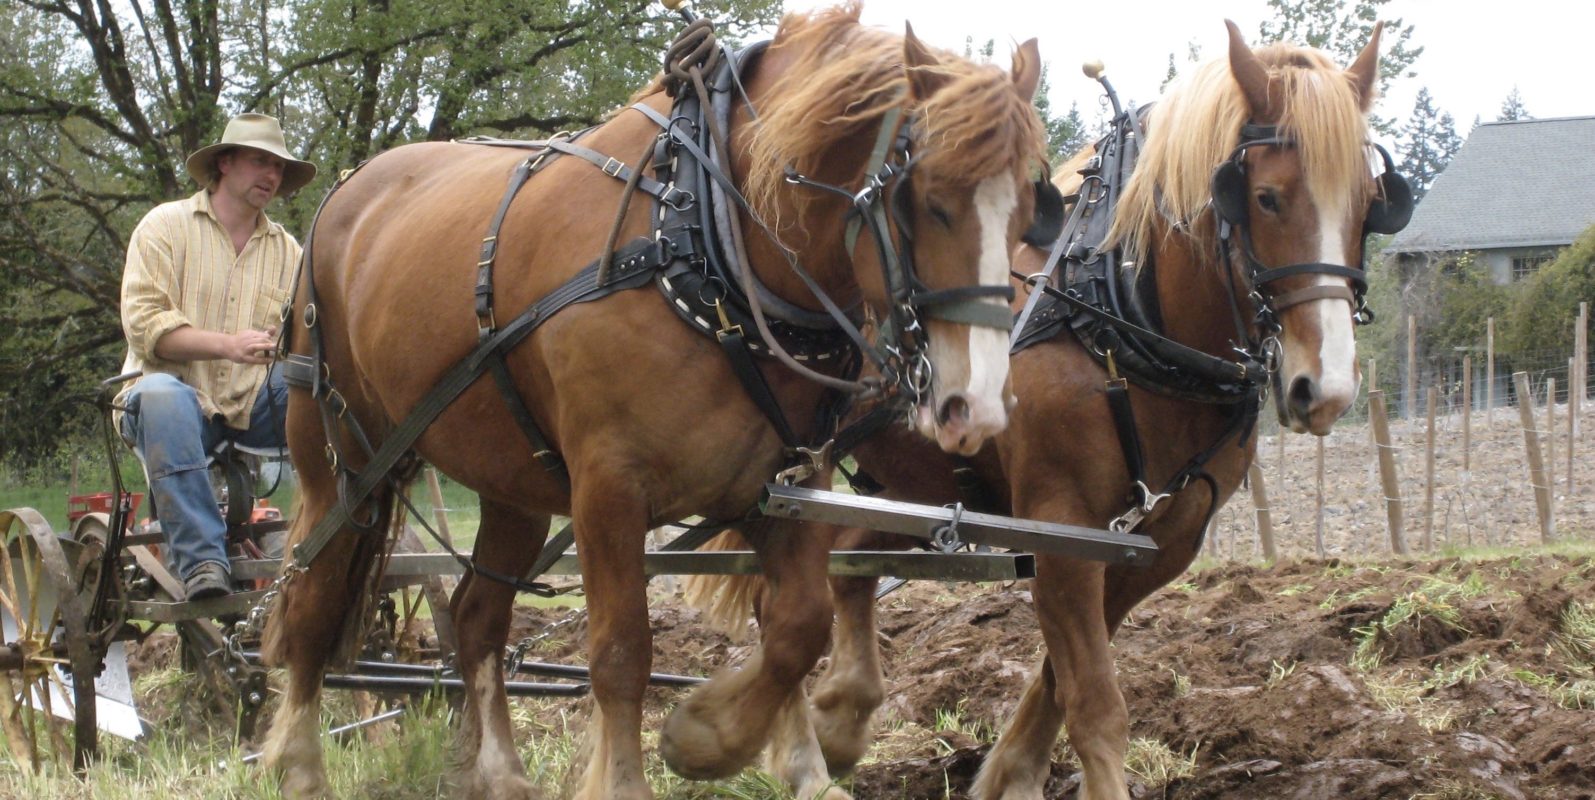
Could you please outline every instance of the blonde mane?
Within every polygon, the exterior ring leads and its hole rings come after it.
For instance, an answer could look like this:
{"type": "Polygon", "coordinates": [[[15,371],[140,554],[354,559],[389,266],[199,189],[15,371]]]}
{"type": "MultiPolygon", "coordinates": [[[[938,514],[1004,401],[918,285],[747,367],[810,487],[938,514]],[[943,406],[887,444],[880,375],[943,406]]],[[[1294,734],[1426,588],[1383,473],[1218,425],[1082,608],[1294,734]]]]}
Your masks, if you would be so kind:
{"type": "MultiPolygon", "coordinates": [[[[1119,202],[1109,240],[1120,245],[1138,262],[1159,243],[1154,240],[1160,225],[1170,234],[1181,229],[1194,236],[1199,228],[1212,237],[1214,225],[1190,226],[1209,207],[1211,175],[1237,146],[1242,126],[1250,121],[1247,103],[1225,56],[1204,64],[1149,110],[1146,139],[1135,172],[1119,202]]],[[[1308,189],[1317,197],[1351,196],[1357,204],[1367,202],[1370,182],[1367,125],[1356,90],[1344,71],[1326,55],[1315,49],[1277,44],[1255,50],[1269,74],[1272,96],[1282,98],[1284,107],[1278,123],[1281,135],[1295,141],[1308,189]]]]}
{"type": "Polygon", "coordinates": [[[968,186],[1006,170],[1017,171],[1045,161],[1043,132],[1028,99],[1020,97],[1009,74],[990,64],[977,64],[946,51],[934,51],[940,65],[926,69],[944,84],[926,100],[917,103],[912,99],[905,70],[903,37],[859,24],[860,3],[852,2],[810,14],[787,14],[771,46],[800,53],[758,108],[759,118],[748,141],[750,168],[743,190],[759,215],[773,220],[788,165],[804,173],[813,173],[837,141],[853,136],[874,137],[887,110],[900,106],[914,123],[914,150],[918,157],[917,173],[954,186],[968,186]]]}

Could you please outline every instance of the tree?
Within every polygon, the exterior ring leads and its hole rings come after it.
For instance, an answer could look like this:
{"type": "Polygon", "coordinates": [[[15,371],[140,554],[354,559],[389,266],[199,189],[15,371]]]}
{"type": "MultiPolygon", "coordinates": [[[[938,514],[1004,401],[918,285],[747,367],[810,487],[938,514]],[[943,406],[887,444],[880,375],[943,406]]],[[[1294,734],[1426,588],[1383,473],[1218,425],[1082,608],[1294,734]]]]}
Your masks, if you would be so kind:
{"type": "MultiPolygon", "coordinates": [[[[401,143],[474,134],[539,135],[592,125],[659,69],[659,56],[681,25],[679,18],[643,0],[281,0],[272,3],[235,0],[132,0],[110,3],[81,0],[17,0],[0,19],[0,206],[0,307],[14,323],[0,327],[0,436],[9,457],[34,458],[65,430],[86,430],[85,413],[73,401],[120,362],[119,286],[126,236],[149,207],[194,191],[181,165],[185,155],[219,136],[227,118],[240,111],[262,111],[282,118],[293,150],[319,163],[320,178],[272,214],[292,230],[301,232],[320,197],[341,170],[401,143]]],[[[706,0],[699,12],[717,21],[720,37],[733,41],[774,22],[778,0],[706,0]]]]}
{"type": "Polygon", "coordinates": [[[1044,64],[1038,86],[1035,105],[1047,136],[1049,159],[1053,164],[1066,160],[1085,147],[1089,140],[1088,134],[1077,103],[1072,103],[1069,112],[1062,117],[1055,117],[1052,112],[1050,97],[1049,64],[1044,64]]]}
{"type": "Polygon", "coordinates": [[[1497,121],[1514,121],[1524,119],[1533,119],[1524,106],[1518,87],[1514,86],[1503,102],[1497,121]]]}
{"type": "Polygon", "coordinates": [[[1401,129],[1402,138],[1397,147],[1400,158],[1398,169],[1411,183],[1416,199],[1421,199],[1461,146],[1461,139],[1456,132],[1454,121],[1449,112],[1439,112],[1435,107],[1427,87],[1422,87],[1417,95],[1411,117],[1401,129]]]}
{"type": "Polygon", "coordinates": [[[1502,328],[1504,333],[1501,344],[1503,352],[1519,356],[1548,351],[1571,353],[1573,343],[1572,320],[1577,315],[1579,303],[1595,296],[1595,225],[1583,231],[1572,245],[1562,250],[1552,262],[1536,272],[1521,289],[1502,328]]]}
{"type": "MultiPolygon", "coordinates": [[[[1274,18],[1261,22],[1259,30],[1261,43],[1288,42],[1319,48],[1331,54],[1343,65],[1351,63],[1367,43],[1383,8],[1391,0],[1357,0],[1348,11],[1347,0],[1267,0],[1274,18]]],[[[1423,47],[1410,45],[1415,25],[1403,25],[1402,17],[1386,18],[1377,87],[1382,96],[1396,78],[1416,76],[1410,68],[1423,52],[1423,47]]],[[[1391,135],[1395,132],[1395,121],[1373,114],[1369,123],[1382,134],[1391,135]]]]}

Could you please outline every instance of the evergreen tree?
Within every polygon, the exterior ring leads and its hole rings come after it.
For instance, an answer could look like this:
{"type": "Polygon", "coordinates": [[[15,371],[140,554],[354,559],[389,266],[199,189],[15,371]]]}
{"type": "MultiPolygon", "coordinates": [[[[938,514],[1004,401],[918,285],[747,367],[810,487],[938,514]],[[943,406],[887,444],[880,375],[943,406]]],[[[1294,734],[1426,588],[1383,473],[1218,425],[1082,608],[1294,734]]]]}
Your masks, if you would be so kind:
{"type": "Polygon", "coordinates": [[[1422,87],[1417,95],[1411,116],[1400,132],[1402,137],[1397,149],[1401,156],[1397,169],[1410,181],[1416,198],[1421,199],[1461,146],[1461,139],[1456,132],[1454,120],[1450,113],[1437,110],[1427,87],[1422,87]]]}
{"type": "Polygon", "coordinates": [[[1060,118],[1053,115],[1050,98],[1050,65],[1044,63],[1035,100],[1035,105],[1046,134],[1050,161],[1055,164],[1067,159],[1084,147],[1087,141],[1087,133],[1076,102],[1072,104],[1068,114],[1060,118]]]}
{"type": "MultiPolygon", "coordinates": [[[[1380,14],[1381,10],[1391,0],[1358,0],[1348,9],[1348,0],[1267,0],[1274,17],[1260,24],[1260,43],[1285,42],[1312,46],[1329,52],[1343,65],[1351,63],[1368,41],[1376,22],[1382,18],[1386,20],[1379,63],[1378,93],[1382,96],[1396,78],[1416,76],[1411,66],[1423,52],[1423,47],[1410,45],[1414,25],[1403,25],[1402,18],[1380,14]]],[[[1378,132],[1390,136],[1396,133],[1395,121],[1373,113],[1369,122],[1378,132]]]]}
{"type": "Polygon", "coordinates": [[[1503,103],[1496,121],[1512,121],[1526,119],[1533,119],[1524,106],[1518,88],[1515,84],[1503,103]]]}

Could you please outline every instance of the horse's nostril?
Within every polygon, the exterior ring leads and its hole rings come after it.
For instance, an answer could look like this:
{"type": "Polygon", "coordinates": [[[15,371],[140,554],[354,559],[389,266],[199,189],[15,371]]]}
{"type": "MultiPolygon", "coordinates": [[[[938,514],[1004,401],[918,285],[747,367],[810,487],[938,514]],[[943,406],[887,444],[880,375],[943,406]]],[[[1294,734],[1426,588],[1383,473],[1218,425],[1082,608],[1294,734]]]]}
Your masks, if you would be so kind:
{"type": "Polygon", "coordinates": [[[961,395],[954,395],[944,402],[938,412],[938,421],[940,425],[945,426],[951,421],[955,419],[961,422],[968,422],[970,415],[970,410],[967,400],[961,395]]]}
{"type": "Polygon", "coordinates": [[[1305,419],[1317,398],[1317,385],[1313,379],[1305,375],[1296,377],[1291,383],[1286,396],[1287,405],[1300,417],[1305,419]]]}

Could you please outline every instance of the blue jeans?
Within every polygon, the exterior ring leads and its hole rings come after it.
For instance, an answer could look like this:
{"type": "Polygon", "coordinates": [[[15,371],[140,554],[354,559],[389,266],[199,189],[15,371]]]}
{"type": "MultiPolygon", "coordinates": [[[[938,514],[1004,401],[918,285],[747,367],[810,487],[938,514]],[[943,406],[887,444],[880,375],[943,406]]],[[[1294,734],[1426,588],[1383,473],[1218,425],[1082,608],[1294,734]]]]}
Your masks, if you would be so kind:
{"type": "Polygon", "coordinates": [[[132,443],[145,466],[152,496],[168,546],[168,563],[180,579],[185,579],[204,562],[216,562],[227,571],[226,527],[212,491],[207,468],[210,452],[224,440],[252,447],[284,447],[283,424],[287,395],[280,371],[273,369],[254,402],[248,431],[231,429],[220,418],[204,419],[195,390],[169,374],[155,373],[141,377],[125,399],[127,410],[122,419],[122,434],[132,443]]]}

